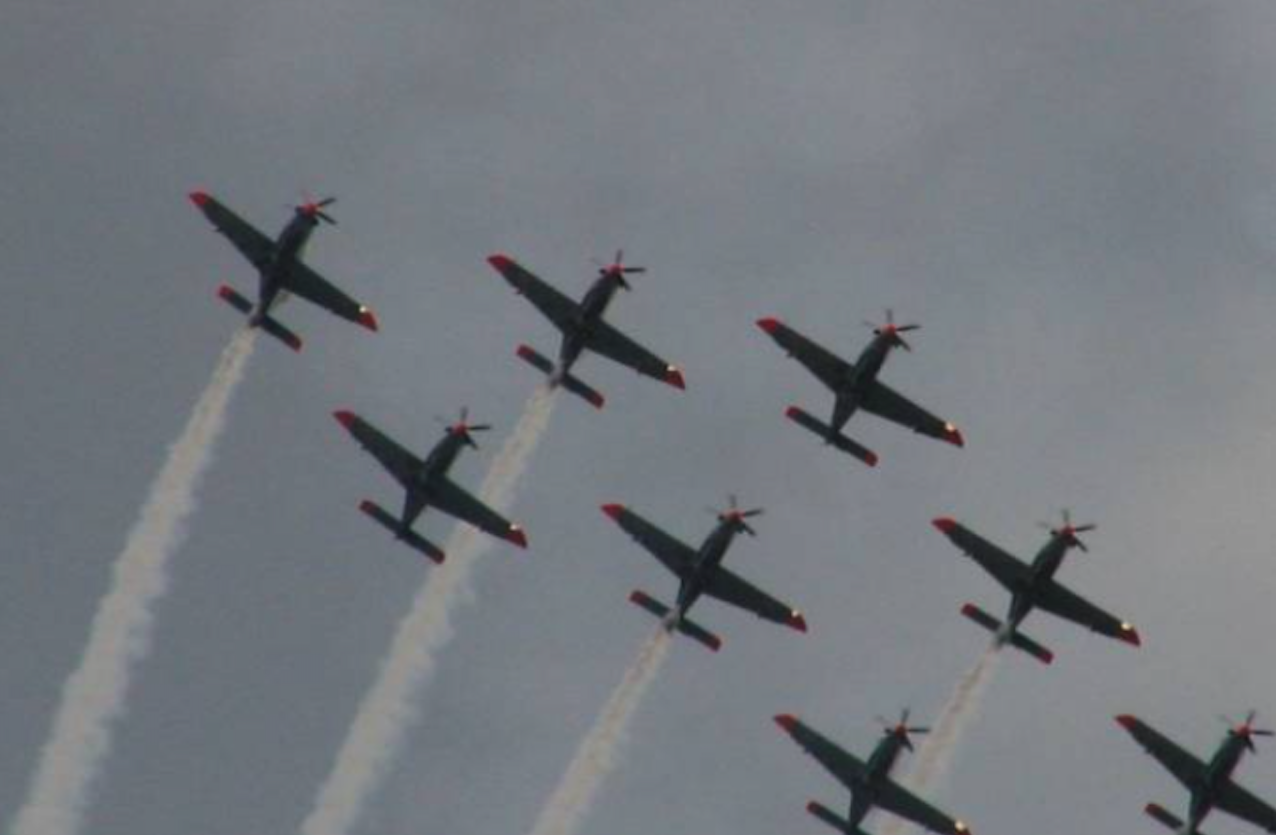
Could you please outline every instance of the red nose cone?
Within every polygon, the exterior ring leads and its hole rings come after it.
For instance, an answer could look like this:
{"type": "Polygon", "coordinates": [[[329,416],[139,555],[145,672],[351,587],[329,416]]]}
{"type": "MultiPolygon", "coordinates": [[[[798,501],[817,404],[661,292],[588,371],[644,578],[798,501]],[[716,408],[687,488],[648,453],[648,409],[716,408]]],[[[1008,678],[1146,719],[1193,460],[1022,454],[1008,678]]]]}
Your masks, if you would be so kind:
{"type": "Polygon", "coordinates": [[[528,547],[528,541],[525,532],[517,525],[511,525],[507,535],[508,540],[519,547],[525,549],[528,547]]]}
{"type": "Polygon", "coordinates": [[[783,729],[790,734],[794,733],[798,725],[798,720],[794,715],[788,714],[781,714],[773,717],[773,721],[783,729]]]}
{"type": "Polygon", "coordinates": [[[189,199],[198,207],[204,207],[211,199],[210,195],[206,192],[201,190],[197,190],[189,193],[189,199]]]}
{"type": "Polygon", "coordinates": [[[805,633],[808,631],[806,622],[803,615],[800,612],[794,611],[790,613],[787,625],[800,632],[805,633]]]}
{"type": "Polygon", "coordinates": [[[768,317],[757,320],[756,325],[769,334],[774,334],[780,326],[781,322],[775,318],[768,317]]]}
{"type": "Polygon", "coordinates": [[[1128,731],[1132,731],[1136,727],[1138,720],[1133,715],[1123,714],[1115,717],[1115,720],[1128,731]]]}
{"type": "Polygon", "coordinates": [[[958,526],[957,522],[953,519],[949,517],[940,517],[933,520],[931,524],[947,536],[951,536],[958,526]]]}
{"type": "Polygon", "coordinates": [[[379,331],[379,324],[375,313],[369,308],[361,306],[359,316],[359,324],[373,332],[379,331]]]}
{"type": "Polygon", "coordinates": [[[601,506],[602,511],[614,520],[618,522],[626,508],[621,504],[616,504],[605,504],[601,506]]]}
{"type": "Polygon", "coordinates": [[[666,366],[665,382],[681,390],[685,390],[685,382],[681,372],[676,366],[666,366]]]}
{"type": "Polygon", "coordinates": [[[344,410],[340,410],[333,413],[334,418],[344,426],[348,430],[352,429],[357,417],[352,411],[344,410]]]}

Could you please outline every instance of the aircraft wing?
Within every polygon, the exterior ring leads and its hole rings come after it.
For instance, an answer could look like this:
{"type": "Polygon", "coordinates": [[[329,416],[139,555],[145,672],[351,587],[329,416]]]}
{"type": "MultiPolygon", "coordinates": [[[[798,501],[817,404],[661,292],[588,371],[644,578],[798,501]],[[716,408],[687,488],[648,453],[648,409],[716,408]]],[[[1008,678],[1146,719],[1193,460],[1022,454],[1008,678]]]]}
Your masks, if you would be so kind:
{"type": "Polygon", "coordinates": [[[759,320],[758,325],[765,331],[792,357],[796,359],[828,387],[835,390],[848,379],[854,366],[776,319],[770,318],[759,320]]]}
{"type": "Polygon", "coordinates": [[[1079,624],[1099,633],[1135,644],[1138,640],[1136,634],[1131,626],[1101,609],[1055,581],[1051,580],[1042,590],[1035,601],[1037,606],[1056,615],[1079,624]]]}
{"type": "Polygon", "coordinates": [[[525,547],[521,529],[511,523],[480,500],[445,476],[440,476],[431,481],[427,504],[468,523],[496,537],[512,541],[525,547]]]}
{"type": "Polygon", "coordinates": [[[488,259],[490,263],[520,295],[524,295],[536,307],[556,326],[563,332],[573,328],[578,304],[547,283],[506,256],[502,255],[493,255],[488,259]]]}
{"type": "Polygon", "coordinates": [[[948,816],[889,779],[885,777],[876,786],[875,805],[906,819],[933,832],[955,835],[961,835],[968,832],[966,825],[948,816]]]}
{"type": "Polygon", "coordinates": [[[372,330],[377,330],[376,321],[370,309],[354,300],[302,262],[296,260],[288,271],[284,282],[287,290],[327,310],[340,317],[365,326],[372,330]]]}
{"type": "Polygon", "coordinates": [[[346,411],[337,411],[335,416],[366,451],[373,455],[406,489],[422,466],[421,460],[385,435],[368,422],[352,412],[346,411]]]}
{"type": "Polygon", "coordinates": [[[1030,571],[1029,566],[950,518],[939,518],[932,523],[960,549],[973,559],[1007,589],[1013,591],[1020,582],[1026,580],[1030,571]]]}
{"type": "Polygon", "coordinates": [[[606,322],[600,320],[592,325],[586,344],[588,348],[621,364],[631,368],[642,374],[682,388],[682,377],[677,368],[658,357],[634,341],[606,322]]]}
{"type": "Polygon", "coordinates": [[[1184,785],[1190,789],[1204,776],[1207,769],[1206,764],[1134,716],[1122,715],[1116,719],[1146,751],[1156,759],[1184,785]]]}
{"type": "Polygon", "coordinates": [[[268,261],[274,252],[274,242],[268,237],[211,196],[204,192],[197,191],[190,194],[193,202],[220,233],[226,236],[241,254],[254,265],[260,267],[268,261]]]}
{"type": "Polygon", "coordinates": [[[853,787],[866,770],[866,764],[793,716],[789,715],[780,715],[774,719],[801,747],[847,788],[853,787]]]}
{"type": "Polygon", "coordinates": [[[1218,807],[1269,832],[1276,832],[1276,809],[1269,805],[1235,783],[1228,780],[1219,791],[1215,802],[1218,807]]]}
{"type": "Polygon", "coordinates": [[[879,381],[875,381],[862,399],[861,406],[865,410],[924,435],[960,445],[958,441],[960,436],[951,424],[933,415],[879,381]]]}
{"type": "Polygon", "coordinates": [[[794,626],[798,623],[804,624],[798,611],[777,600],[737,575],[724,568],[718,568],[709,580],[704,589],[706,594],[733,605],[751,612],[763,619],[782,624],[794,626]]]}
{"type": "Polygon", "coordinates": [[[603,505],[603,510],[625,531],[669,569],[673,574],[681,579],[687,574],[695,559],[695,551],[658,527],[622,505],[616,504],[603,505]]]}

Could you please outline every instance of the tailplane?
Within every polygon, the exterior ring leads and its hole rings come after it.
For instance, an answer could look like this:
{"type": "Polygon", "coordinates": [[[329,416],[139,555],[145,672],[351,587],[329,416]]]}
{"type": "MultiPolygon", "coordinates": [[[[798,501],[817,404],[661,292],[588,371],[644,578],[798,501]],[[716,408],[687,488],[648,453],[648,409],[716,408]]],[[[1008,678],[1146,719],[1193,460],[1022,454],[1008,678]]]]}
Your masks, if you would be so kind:
{"type": "Polygon", "coordinates": [[[675,630],[695,640],[715,652],[721,648],[722,642],[719,637],[684,616],[676,619],[671,618],[671,609],[643,592],[636,590],[630,596],[630,601],[662,620],[668,630],[675,630]]]}
{"type": "Polygon", "coordinates": [[[868,835],[857,827],[852,827],[849,821],[841,817],[823,805],[815,801],[810,801],[806,808],[809,813],[826,824],[848,835],[868,835]]]}
{"type": "Polygon", "coordinates": [[[603,408],[605,400],[602,394],[569,373],[558,374],[552,362],[529,346],[524,344],[519,346],[517,353],[519,357],[549,377],[552,385],[560,385],[566,390],[582,398],[598,409],[603,408]]]}
{"type": "Polygon", "coordinates": [[[971,603],[967,603],[962,607],[961,612],[964,616],[995,635],[999,646],[1008,643],[1030,655],[1045,664],[1050,664],[1053,659],[1053,653],[1047,648],[1026,636],[1017,630],[1006,631],[1000,621],[971,603]]]}
{"type": "MultiPolygon", "coordinates": [[[[1160,805],[1155,803],[1148,803],[1144,810],[1147,815],[1171,830],[1182,833],[1187,831],[1185,823],[1160,805]]],[[[1198,831],[1194,835],[1204,835],[1198,831]]]]}
{"type": "Polygon", "coordinates": [[[796,406],[790,406],[786,411],[786,416],[791,420],[822,438],[827,443],[861,461],[869,466],[876,466],[878,457],[875,453],[839,432],[835,432],[830,425],[823,422],[796,406]]]}
{"type": "Polygon", "coordinates": [[[295,351],[300,351],[302,347],[302,340],[297,334],[267,314],[263,314],[258,317],[256,322],[252,321],[254,306],[249,300],[227,285],[222,285],[219,289],[218,294],[221,298],[242,314],[250,318],[250,326],[259,324],[260,328],[295,351]]]}
{"type": "Polygon", "coordinates": [[[445,558],[445,553],[441,548],[409,528],[402,530],[399,521],[393,515],[370,500],[363,500],[359,506],[360,510],[384,528],[394,534],[396,538],[406,543],[411,547],[436,563],[441,564],[445,558]]]}

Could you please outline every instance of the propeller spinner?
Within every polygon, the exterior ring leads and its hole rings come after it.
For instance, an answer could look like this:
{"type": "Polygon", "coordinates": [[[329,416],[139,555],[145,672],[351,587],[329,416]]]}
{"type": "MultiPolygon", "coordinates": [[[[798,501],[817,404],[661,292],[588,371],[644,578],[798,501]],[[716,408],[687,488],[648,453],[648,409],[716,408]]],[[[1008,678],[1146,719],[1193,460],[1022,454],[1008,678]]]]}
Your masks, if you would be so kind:
{"type": "Polygon", "coordinates": [[[756,531],[744,520],[762,515],[765,511],[762,507],[745,510],[739,510],[737,496],[733,494],[728,494],[728,509],[722,510],[707,508],[708,512],[714,514],[720,523],[732,522],[751,536],[756,536],[756,531]]]}
{"type": "Polygon", "coordinates": [[[615,276],[620,286],[627,290],[632,289],[624,276],[630,274],[641,274],[646,272],[646,268],[639,266],[624,266],[623,261],[623,249],[618,249],[612,264],[604,264],[596,259],[594,261],[598,268],[598,277],[615,276]]]}
{"type": "Polygon", "coordinates": [[[1229,735],[1243,739],[1247,749],[1251,752],[1257,751],[1253,738],[1257,736],[1270,737],[1276,734],[1270,729],[1252,727],[1257,713],[1256,710],[1251,709],[1247,714],[1244,722],[1236,722],[1225,716],[1219,716],[1220,720],[1227,724],[1229,735]]]}
{"type": "Polygon", "coordinates": [[[488,431],[492,428],[490,424],[468,424],[468,417],[469,411],[468,406],[462,406],[457,423],[448,424],[442,417],[435,417],[440,423],[444,423],[446,434],[457,434],[461,435],[465,443],[475,449],[479,448],[471,436],[472,433],[488,431]]]}
{"type": "Polygon", "coordinates": [[[1088,549],[1082,540],[1076,535],[1097,529],[1097,525],[1091,523],[1076,525],[1072,522],[1070,510],[1066,508],[1061,511],[1063,525],[1055,527],[1045,522],[1039,522],[1038,525],[1049,532],[1051,536],[1063,538],[1069,545],[1077,547],[1082,551],[1088,553],[1088,549]]]}
{"type": "Polygon", "coordinates": [[[897,325],[894,321],[893,311],[890,307],[885,310],[886,324],[881,324],[865,321],[865,325],[871,328],[876,336],[884,336],[888,338],[892,346],[901,347],[908,351],[912,350],[910,345],[899,335],[902,333],[921,329],[920,324],[909,324],[897,325]]]}
{"type": "Polygon", "coordinates": [[[307,193],[303,193],[303,203],[295,208],[298,213],[321,220],[331,225],[336,225],[336,220],[322,209],[337,202],[335,196],[316,200],[307,193]]]}
{"type": "Polygon", "coordinates": [[[875,717],[876,721],[883,726],[885,735],[899,737],[903,745],[911,751],[915,750],[909,735],[923,735],[929,733],[931,728],[927,726],[910,726],[908,722],[911,712],[911,707],[905,707],[901,712],[898,722],[891,722],[881,716],[875,717]]]}

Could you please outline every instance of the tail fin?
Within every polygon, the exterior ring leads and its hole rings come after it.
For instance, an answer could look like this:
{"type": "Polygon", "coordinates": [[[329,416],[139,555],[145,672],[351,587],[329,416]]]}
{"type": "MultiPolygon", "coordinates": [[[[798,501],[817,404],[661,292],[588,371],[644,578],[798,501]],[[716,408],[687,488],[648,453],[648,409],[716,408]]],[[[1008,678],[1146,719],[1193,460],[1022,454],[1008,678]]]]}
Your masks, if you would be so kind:
{"type": "MultiPolygon", "coordinates": [[[[298,335],[268,315],[264,314],[259,317],[258,323],[263,330],[295,351],[300,351],[302,347],[302,340],[298,335]]],[[[251,302],[232,288],[223,284],[218,291],[219,296],[234,308],[246,316],[252,316],[253,306],[251,302]]]]}
{"type": "Polygon", "coordinates": [[[402,530],[398,519],[370,500],[363,500],[359,506],[360,510],[384,528],[388,530],[411,547],[438,564],[444,563],[445,552],[436,545],[410,529],[402,530]]]}
{"type": "Polygon", "coordinates": [[[715,652],[721,648],[722,642],[719,637],[684,616],[671,623],[669,619],[671,609],[643,592],[635,590],[630,596],[630,601],[664,621],[668,628],[674,629],[700,643],[715,652]]]}
{"type": "Polygon", "coordinates": [[[1053,653],[1047,648],[1031,639],[1017,630],[1011,631],[1008,636],[1003,634],[1003,624],[997,619],[970,603],[966,603],[960,611],[963,615],[977,624],[996,635],[999,641],[1007,642],[1030,655],[1045,664],[1050,664],[1053,659],[1053,653]]]}
{"type": "Polygon", "coordinates": [[[809,431],[817,435],[836,448],[856,458],[871,467],[876,466],[878,458],[875,453],[839,432],[835,432],[830,425],[823,422],[796,406],[790,406],[785,413],[788,418],[809,431]]]}
{"type": "MultiPolygon", "coordinates": [[[[1183,831],[1185,823],[1163,807],[1155,803],[1148,803],[1145,808],[1145,813],[1164,826],[1177,832],[1183,831]]],[[[1198,832],[1197,835],[1203,835],[1198,832]]]]}
{"type": "Polygon", "coordinates": [[[596,408],[601,409],[605,402],[603,395],[574,376],[565,373],[555,377],[555,367],[552,362],[529,346],[524,344],[517,349],[518,356],[562,386],[566,390],[584,399],[596,408]]]}
{"type": "Polygon", "coordinates": [[[849,821],[839,816],[823,805],[815,801],[810,801],[806,808],[809,813],[821,821],[847,835],[867,835],[857,827],[852,827],[849,821]]]}

